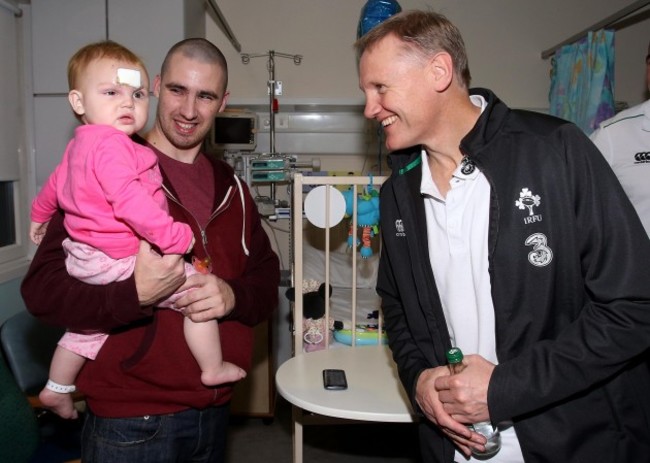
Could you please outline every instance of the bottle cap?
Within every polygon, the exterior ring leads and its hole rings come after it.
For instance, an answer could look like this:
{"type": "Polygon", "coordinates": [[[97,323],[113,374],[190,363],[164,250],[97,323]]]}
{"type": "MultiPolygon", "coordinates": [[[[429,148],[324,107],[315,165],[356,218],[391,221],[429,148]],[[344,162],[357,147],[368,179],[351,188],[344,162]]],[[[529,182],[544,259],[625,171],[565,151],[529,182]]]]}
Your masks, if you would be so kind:
{"type": "Polygon", "coordinates": [[[446,355],[448,363],[453,364],[459,363],[462,362],[463,358],[463,354],[461,350],[456,347],[454,347],[447,351],[446,355]]]}

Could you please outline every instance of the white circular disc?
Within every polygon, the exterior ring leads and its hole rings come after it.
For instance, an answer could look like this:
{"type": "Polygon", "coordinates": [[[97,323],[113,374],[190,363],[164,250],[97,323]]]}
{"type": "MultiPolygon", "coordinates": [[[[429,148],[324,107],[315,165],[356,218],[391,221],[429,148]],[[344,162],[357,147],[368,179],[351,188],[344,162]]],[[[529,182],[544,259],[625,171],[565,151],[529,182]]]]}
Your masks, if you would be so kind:
{"type": "Polygon", "coordinates": [[[310,223],[320,228],[332,227],[338,224],[344,218],[346,206],[343,194],[337,189],[333,187],[324,185],[313,188],[307,195],[304,202],[304,208],[305,214],[310,223]],[[327,222],[326,209],[326,196],[329,190],[329,222],[327,222]]]}

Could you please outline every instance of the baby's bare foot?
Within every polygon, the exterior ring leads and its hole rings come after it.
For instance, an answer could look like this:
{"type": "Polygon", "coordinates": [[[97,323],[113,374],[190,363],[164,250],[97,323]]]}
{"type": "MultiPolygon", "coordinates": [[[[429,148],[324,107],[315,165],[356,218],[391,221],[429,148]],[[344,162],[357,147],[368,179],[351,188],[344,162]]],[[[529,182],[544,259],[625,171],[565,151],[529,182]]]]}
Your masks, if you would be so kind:
{"type": "Polygon", "coordinates": [[[246,372],[241,368],[229,362],[223,362],[220,367],[213,370],[207,370],[202,372],[201,379],[202,383],[207,386],[213,386],[238,381],[242,379],[246,376],[246,372]]]}
{"type": "Polygon", "coordinates": [[[44,407],[52,411],[64,419],[76,419],[78,416],[78,412],[74,407],[74,403],[70,393],[58,393],[45,388],[39,393],[39,398],[44,407]]]}

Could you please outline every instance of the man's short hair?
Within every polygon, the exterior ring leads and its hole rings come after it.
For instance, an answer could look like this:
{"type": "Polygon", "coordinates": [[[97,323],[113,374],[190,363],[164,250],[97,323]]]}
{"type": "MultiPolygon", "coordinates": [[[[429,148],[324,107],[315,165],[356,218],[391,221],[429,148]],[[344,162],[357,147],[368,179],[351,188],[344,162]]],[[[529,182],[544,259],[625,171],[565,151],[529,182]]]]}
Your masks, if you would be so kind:
{"type": "Polygon", "coordinates": [[[168,52],[163,62],[161,69],[161,77],[163,77],[168,70],[169,63],[172,57],[177,54],[181,54],[186,57],[210,64],[215,64],[223,69],[225,78],[224,87],[224,91],[227,87],[228,81],[228,68],[226,59],[221,50],[209,41],[203,38],[190,38],[181,41],[172,46],[168,52]]]}
{"type": "Polygon", "coordinates": [[[435,12],[414,10],[397,13],[373,28],[355,42],[354,46],[359,58],[366,51],[372,48],[385,37],[392,35],[404,42],[405,50],[426,58],[442,51],[448,52],[452,59],[455,72],[463,85],[468,89],[471,79],[465,45],[458,28],[443,15],[435,12]]]}

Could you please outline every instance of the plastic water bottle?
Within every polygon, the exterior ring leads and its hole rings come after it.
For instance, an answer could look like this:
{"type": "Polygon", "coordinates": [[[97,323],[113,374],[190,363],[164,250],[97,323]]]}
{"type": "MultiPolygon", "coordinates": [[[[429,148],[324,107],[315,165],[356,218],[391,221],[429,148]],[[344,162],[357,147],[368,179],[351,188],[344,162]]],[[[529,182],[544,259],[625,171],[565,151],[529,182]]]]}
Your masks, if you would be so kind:
{"type": "MultiPolygon", "coordinates": [[[[501,447],[501,439],[499,430],[493,426],[491,422],[487,421],[468,425],[469,428],[487,438],[487,442],[485,445],[485,451],[481,452],[476,450],[472,450],[473,454],[478,457],[489,457],[497,453],[501,447]]],[[[463,362],[464,357],[462,352],[459,348],[453,347],[446,354],[449,369],[452,375],[459,373],[467,366],[463,362]]]]}

